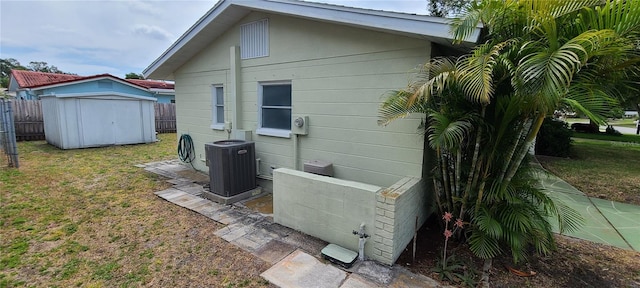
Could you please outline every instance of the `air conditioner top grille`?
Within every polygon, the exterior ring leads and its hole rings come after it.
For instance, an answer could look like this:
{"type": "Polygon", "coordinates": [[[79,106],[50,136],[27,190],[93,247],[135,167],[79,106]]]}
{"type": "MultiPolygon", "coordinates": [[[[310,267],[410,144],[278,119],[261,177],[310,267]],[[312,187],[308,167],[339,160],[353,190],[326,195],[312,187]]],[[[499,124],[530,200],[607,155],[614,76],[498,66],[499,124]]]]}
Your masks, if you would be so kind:
{"type": "Polygon", "coordinates": [[[242,144],[248,143],[248,141],[240,140],[223,140],[219,141],[213,142],[216,146],[226,146],[242,144]]]}

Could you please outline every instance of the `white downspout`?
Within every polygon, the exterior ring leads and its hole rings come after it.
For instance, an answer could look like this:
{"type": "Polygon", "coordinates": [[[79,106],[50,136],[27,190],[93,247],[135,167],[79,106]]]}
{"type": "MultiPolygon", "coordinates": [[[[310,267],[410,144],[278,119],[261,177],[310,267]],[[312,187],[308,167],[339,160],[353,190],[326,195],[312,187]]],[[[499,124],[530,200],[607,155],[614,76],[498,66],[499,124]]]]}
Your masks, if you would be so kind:
{"type": "Polygon", "coordinates": [[[299,155],[298,146],[298,136],[296,133],[292,133],[293,145],[293,157],[294,165],[293,165],[295,170],[299,170],[299,163],[298,159],[299,155]]]}
{"type": "Polygon", "coordinates": [[[241,118],[240,114],[241,106],[240,84],[241,79],[240,72],[240,46],[230,46],[230,71],[229,88],[230,102],[231,122],[233,126],[233,130],[238,130],[242,129],[240,124],[241,118]]]}

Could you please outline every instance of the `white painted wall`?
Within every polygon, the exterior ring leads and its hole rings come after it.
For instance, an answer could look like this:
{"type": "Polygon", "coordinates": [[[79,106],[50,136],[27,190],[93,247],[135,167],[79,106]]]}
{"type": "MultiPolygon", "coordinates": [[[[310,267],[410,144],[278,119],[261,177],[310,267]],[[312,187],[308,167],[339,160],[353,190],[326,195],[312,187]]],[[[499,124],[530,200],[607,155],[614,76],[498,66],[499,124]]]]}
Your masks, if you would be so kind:
{"type": "MultiPolygon", "coordinates": [[[[273,195],[274,221],[280,224],[352,250],[358,252],[358,237],[352,234],[353,230],[358,230],[361,224],[365,223],[365,232],[373,236],[374,229],[376,194],[382,187],[317,175],[284,168],[274,170],[274,191],[273,195]]],[[[373,245],[365,245],[365,255],[373,255],[373,245]]]]}
{"type": "MultiPolygon", "coordinates": [[[[413,68],[429,59],[431,44],[425,40],[284,16],[253,12],[175,72],[178,134],[187,133],[194,139],[197,158],[204,159],[204,143],[228,138],[227,132],[211,129],[211,84],[225,85],[225,118],[229,121],[233,118],[230,110],[231,62],[229,48],[240,44],[239,25],[268,17],[270,28],[270,56],[240,61],[238,94],[241,98],[238,120],[232,128],[255,131],[251,135],[256,144],[257,157],[261,159],[260,172],[268,178],[271,174],[271,167],[295,167],[293,139],[256,135],[258,109],[257,100],[258,82],[287,80],[292,82],[293,115],[309,115],[309,135],[299,137],[299,151],[298,168],[307,160],[318,159],[334,163],[335,177],[387,187],[406,176],[421,177],[423,138],[416,132],[420,121],[417,117],[394,122],[388,127],[377,126],[379,104],[387,91],[406,87],[413,68]]],[[[204,162],[196,161],[196,169],[207,171],[204,162]]]]}
{"type": "Polygon", "coordinates": [[[365,244],[365,256],[391,266],[403,252],[413,237],[416,227],[420,228],[431,213],[429,202],[432,198],[425,192],[423,180],[407,176],[389,187],[383,187],[317,175],[284,168],[274,170],[273,212],[274,222],[354,251],[358,251],[358,237],[351,232],[357,230],[361,223],[365,223],[365,233],[370,236],[365,244]]]}

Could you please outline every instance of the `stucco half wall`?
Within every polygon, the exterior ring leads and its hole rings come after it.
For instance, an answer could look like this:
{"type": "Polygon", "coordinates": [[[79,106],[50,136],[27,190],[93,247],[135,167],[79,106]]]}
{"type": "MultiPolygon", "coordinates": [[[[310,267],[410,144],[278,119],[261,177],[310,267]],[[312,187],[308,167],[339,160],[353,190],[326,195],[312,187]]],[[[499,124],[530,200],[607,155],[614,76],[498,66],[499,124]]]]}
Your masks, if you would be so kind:
{"type": "Polygon", "coordinates": [[[421,179],[410,177],[404,178],[388,188],[373,185],[318,175],[285,168],[274,169],[273,194],[274,222],[355,251],[358,251],[358,237],[351,232],[358,229],[361,224],[365,223],[365,233],[370,235],[365,246],[365,257],[390,265],[396,261],[412,238],[416,227],[420,227],[431,212],[428,194],[424,188],[424,183],[421,179]]]}

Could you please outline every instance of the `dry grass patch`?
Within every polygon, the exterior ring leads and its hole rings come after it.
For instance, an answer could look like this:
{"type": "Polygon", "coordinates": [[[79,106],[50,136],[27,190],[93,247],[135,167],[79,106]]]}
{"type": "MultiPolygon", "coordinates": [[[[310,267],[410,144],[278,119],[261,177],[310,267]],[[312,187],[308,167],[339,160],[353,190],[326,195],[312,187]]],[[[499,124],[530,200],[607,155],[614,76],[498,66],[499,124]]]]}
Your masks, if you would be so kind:
{"type": "Polygon", "coordinates": [[[582,139],[575,139],[573,150],[575,155],[569,159],[546,157],[538,157],[542,165],[548,170],[590,196],[620,202],[640,205],[640,144],[582,139]]]}
{"type": "Polygon", "coordinates": [[[269,285],[258,275],[268,268],[268,264],[215,236],[214,232],[222,226],[207,218],[162,200],[152,193],[170,187],[165,180],[132,165],[175,158],[176,134],[161,134],[159,143],[62,151],[41,141],[19,143],[21,169],[0,168],[0,224],[3,239],[0,243],[0,287],[28,286],[79,287],[122,287],[148,285],[160,287],[208,286],[213,287],[260,287],[269,285]]]}

